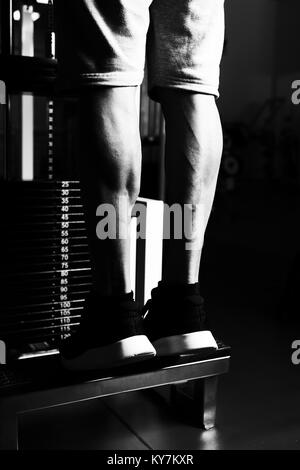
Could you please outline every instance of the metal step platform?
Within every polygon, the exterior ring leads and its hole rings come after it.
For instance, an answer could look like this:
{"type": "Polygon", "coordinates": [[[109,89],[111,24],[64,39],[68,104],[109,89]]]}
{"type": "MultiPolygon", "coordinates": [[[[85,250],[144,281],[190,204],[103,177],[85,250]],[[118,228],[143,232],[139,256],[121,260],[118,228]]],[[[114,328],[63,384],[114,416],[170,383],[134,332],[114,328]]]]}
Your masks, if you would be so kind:
{"type": "Polygon", "coordinates": [[[230,360],[230,348],[219,342],[219,349],[209,354],[201,354],[168,358],[156,358],[138,364],[112,370],[83,373],[73,373],[67,372],[61,368],[59,354],[38,359],[19,361],[13,366],[1,366],[0,371],[0,450],[18,450],[18,418],[20,414],[27,413],[37,410],[60,406],[122,393],[171,385],[169,396],[171,403],[178,408],[183,405],[188,410],[192,402],[194,413],[198,418],[198,422],[206,429],[210,429],[215,425],[216,411],[216,400],[218,377],[228,372],[230,360]]]}

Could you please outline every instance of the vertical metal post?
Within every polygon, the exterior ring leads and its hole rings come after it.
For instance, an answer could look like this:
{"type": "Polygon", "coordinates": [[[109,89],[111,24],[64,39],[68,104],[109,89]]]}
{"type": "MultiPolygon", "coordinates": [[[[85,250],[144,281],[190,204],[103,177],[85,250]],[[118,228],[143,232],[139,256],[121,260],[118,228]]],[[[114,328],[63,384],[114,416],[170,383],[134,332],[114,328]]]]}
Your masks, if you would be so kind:
{"type": "MultiPolygon", "coordinates": [[[[12,0],[1,0],[1,18],[0,31],[1,29],[2,55],[8,56],[13,54],[13,29],[12,0]]],[[[8,178],[7,171],[7,163],[10,158],[11,153],[10,138],[10,116],[11,102],[9,94],[6,89],[6,97],[5,101],[6,105],[5,116],[5,152],[3,164],[3,176],[6,180],[8,178]]]]}
{"type": "MultiPolygon", "coordinates": [[[[34,99],[31,93],[22,94],[22,174],[22,181],[29,181],[33,180],[34,174],[34,99]]],[[[22,31],[22,55],[32,57],[34,56],[34,22],[32,17],[33,11],[33,6],[23,6],[22,11],[22,23],[21,27],[22,31]]]]}
{"type": "Polygon", "coordinates": [[[49,181],[52,181],[54,178],[54,102],[52,98],[50,99],[49,97],[47,112],[48,110],[48,172],[47,176],[49,181]]]}
{"type": "Polygon", "coordinates": [[[207,430],[212,428],[215,426],[216,416],[217,398],[218,376],[213,376],[209,377],[195,381],[194,386],[194,397],[195,407],[200,406],[201,424],[207,430]]]}
{"type": "Polygon", "coordinates": [[[172,384],[170,391],[170,401],[172,406],[178,408],[185,413],[185,418],[189,418],[194,421],[206,430],[212,429],[215,425],[216,419],[217,398],[218,376],[212,376],[180,384],[172,384]]]}
{"type": "Polygon", "coordinates": [[[7,114],[7,103],[6,86],[4,82],[0,80],[0,129],[1,137],[0,160],[1,165],[0,170],[0,179],[6,179],[7,175],[7,127],[6,123],[7,117],[6,112],[7,114]]]}
{"type": "Polygon", "coordinates": [[[131,288],[135,295],[136,287],[136,263],[137,241],[137,221],[136,217],[132,217],[131,219],[130,230],[130,272],[131,288]]]}
{"type": "Polygon", "coordinates": [[[163,237],[163,227],[164,207],[161,201],[152,200],[148,199],[146,205],[146,238],[145,261],[145,270],[144,293],[144,301],[147,301],[151,296],[151,290],[156,287],[162,276],[163,237]]]}
{"type": "Polygon", "coordinates": [[[12,0],[1,0],[1,31],[2,53],[4,55],[13,55],[13,29],[12,6],[12,0]]]}
{"type": "Polygon", "coordinates": [[[55,59],[56,55],[56,39],[54,21],[54,7],[53,0],[48,0],[48,28],[47,49],[47,57],[52,58],[50,59],[55,59]]]}

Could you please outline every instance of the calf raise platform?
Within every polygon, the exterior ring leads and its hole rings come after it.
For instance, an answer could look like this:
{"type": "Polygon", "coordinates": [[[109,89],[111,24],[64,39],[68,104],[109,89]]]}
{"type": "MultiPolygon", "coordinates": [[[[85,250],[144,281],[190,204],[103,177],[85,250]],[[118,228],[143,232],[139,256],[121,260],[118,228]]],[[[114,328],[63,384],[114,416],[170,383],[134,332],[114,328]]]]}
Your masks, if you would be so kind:
{"type": "Polygon", "coordinates": [[[160,359],[156,358],[143,363],[107,371],[99,371],[91,373],[68,373],[61,368],[58,356],[22,361],[13,366],[1,366],[0,371],[0,449],[18,449],[18,415],[29,412],[127,392],[171,385],[170,400],[179,409],[183,400],[186,413],[192,402],[195,416],[195,409],[199,418],[199,423],[207,430],[215,425],[217,382],[219,375],[228,372],[230,359],[230,348],[219,343],[219,349],[213,353],[160,359]]]}

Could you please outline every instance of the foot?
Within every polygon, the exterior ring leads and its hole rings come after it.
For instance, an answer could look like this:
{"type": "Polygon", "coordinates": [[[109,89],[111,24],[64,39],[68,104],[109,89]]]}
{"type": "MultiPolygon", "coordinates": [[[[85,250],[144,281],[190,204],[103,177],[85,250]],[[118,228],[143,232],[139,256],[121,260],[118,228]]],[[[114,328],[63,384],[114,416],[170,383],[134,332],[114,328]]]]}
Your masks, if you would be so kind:
{"type": "Polygon", "coordinates": [[[60,349],[62,364],[66,369],[73,370],[86,370],[105,369],[145,360],[154,357],[156,353],[154,348],[145,334],[141,315],[138,313],[136,304],[133,299],[133,293],[118,297],[101,297],[92,293],[86,302],[86,308],[79,327],[77,331],[71,336],[62,342],[60,349]]]}
{"type": "Polygon", "coordinates": [[[214,350],[218,349],[217,343],[207,325],[205,312],[203,306],[203,299],[199,293],[199,288],[198,284],[192,284],[184,286],[164,286],[161,282],[158,287],[152,290],[151,300],[148,301],[144,309],[144,323],[146,332],[156,351],[158,356],[163,356],[187,354],[193,354],[205,350],[214,350]]]}

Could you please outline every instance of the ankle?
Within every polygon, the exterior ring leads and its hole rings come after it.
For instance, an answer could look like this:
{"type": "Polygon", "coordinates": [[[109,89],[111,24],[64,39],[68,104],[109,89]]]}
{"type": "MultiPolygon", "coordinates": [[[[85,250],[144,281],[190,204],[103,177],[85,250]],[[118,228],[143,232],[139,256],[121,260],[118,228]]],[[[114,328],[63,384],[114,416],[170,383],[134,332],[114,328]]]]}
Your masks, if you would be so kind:
{"type": "Polygon", "coordinates": [[[174,296],[176,297],[184,295],[200,295],[199,282],[193,283],[174,282],[160,281],[158,285],[158,291],[162,293],[163,294],[174,296]]]}

